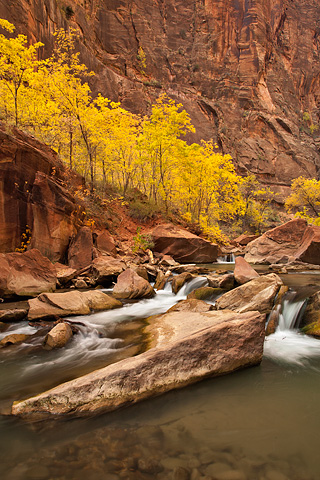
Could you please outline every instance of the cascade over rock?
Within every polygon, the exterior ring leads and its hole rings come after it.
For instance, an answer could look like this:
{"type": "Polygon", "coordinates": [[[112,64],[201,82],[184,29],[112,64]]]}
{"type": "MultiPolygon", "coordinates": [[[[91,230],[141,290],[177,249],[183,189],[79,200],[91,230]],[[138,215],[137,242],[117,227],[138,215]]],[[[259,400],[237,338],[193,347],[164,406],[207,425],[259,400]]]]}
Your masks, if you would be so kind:
{"type": "Polygon", "coordinates": [[[318,106],[319,100],[320,45],[318,24],[320,5],[314,0],[255,0],[248,2],[234,0],[182,1],[175,0],[151,1],[68,0],[67,4],[56,0],[0,0],[0,17],[6,18],[17,26],[17,32],[27,34],[31,40],[45,42],[44,56],[50,54],[53,43],[52,32],[57,28],[78,28],[80,32],[79,46],[82,61],[98,74],[92,80],[94,91],[100,91],[112,100],[122,102],[123,107],[135,112],[147,113],[150,103],[163,91],[185,106],[197,130],[196,134],[190,135],[190,141],[214,139],[223,152],[232,154],[241,172],[250,171],[280,194],[278,198],[280,203],[288,192],[292,179],[299,176],[316,177],[320,163],[319,144],[319,131],[312,132],[311,126],[319,122],[318,106]],[[142,68],[138,48],[143,49],[146,59],[146,67],[142,68]],[[303,112],[309,112],[310,122],[303,119],[303,112]]]}

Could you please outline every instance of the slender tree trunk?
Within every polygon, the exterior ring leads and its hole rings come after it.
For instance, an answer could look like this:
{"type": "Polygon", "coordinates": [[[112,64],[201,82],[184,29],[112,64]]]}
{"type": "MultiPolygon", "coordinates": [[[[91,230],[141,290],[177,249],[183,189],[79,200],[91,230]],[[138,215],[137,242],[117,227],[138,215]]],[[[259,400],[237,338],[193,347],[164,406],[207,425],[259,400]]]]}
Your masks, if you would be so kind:
{"type": "Polygon", "coordinates": [[[69,136],[69,161],[70,169],[74,168],[73,167],[73,133],[71,128],[70,127],[69,136]]]}

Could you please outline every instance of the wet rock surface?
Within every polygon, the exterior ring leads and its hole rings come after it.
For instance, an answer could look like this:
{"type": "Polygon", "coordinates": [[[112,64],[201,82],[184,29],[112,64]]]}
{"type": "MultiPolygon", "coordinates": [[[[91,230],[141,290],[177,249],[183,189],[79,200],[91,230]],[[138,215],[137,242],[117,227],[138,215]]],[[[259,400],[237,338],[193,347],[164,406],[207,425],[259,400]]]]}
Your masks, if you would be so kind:
{"type": "Polygon", "coordinates": [[[213,312],[191,313],[186,316],[185,312],[171,312],[155,318],[147,329],[150,339],[150,349],[135,357],[126,359],[61,385],[33,398],[14,404],[11,411],[15,415],[32,415],[38,417],[47,417],[64,414],[83,415],[90,413],[99,413],[112,410],[173,389],[179,388],[209,376],[225,374],[241,368],[259,364],[262,358],[263,350],[265,316],[256,311],[240,314],[229,311],[213,312]]]}
{"type": "Polygon", "coordinates": [[[61,348],[65,346],[73,336],[72,330],[69,324],[63,322],[59,323],[49,331],[44,340],[44,345],[46,349],[61,348]]]}

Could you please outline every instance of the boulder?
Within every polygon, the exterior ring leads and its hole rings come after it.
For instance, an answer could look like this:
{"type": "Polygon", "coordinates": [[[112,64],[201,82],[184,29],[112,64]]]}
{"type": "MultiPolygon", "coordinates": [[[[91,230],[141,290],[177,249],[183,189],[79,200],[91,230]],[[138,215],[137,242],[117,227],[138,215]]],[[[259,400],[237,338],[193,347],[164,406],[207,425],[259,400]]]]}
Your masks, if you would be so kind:
{"type": "Polygon", "coordinates": [[[57,278],[55,269],[52,263],[37,250],[33,249],[23,253],[16,252],[5,254],[0,254],[0,297],[11,297],[16,295],[21,296],[36,296],[40,293],[54,291],[56,287],[57,278]]]}
{"type": "Polygon", "coordinates": [[[57,279],[61,285],[65,285],[73,279],[77,274],[77,270],[73,268],[69,267],[58,262],[54,264],[57,276],[57,279]]]}
{"type": "Polygon", "coordinates": [[[28,337],[28,335],[22,334],[12,334],[5,336],[0,342],[0,348],[23,343],[28,337]]]}
{"type": "Polygon", "coordinates": [[[115,242],[108,230],[103,230],[101,231],[95,231],[93,235],[94,241],[94,243],[99,253],[106,253],[110,255],[115,256],[117,255],[117,252],[115,242]]]}
{"type": "Polygon", "coordinates": [[[240,314],[229,311],[211,311],[203,313],[172,312],[156,317],[151,325],[147,327],[150,349],[139,355],[125,359],[76,379],[65,383],[39,395],[13,404],[12,415],[23,415],[38,418],[48,418],[57,415],[92,415],[110,411],[171,390],[183,387],[207,377],[221,375],[243,368],[259,364],[262,360],[263,352],[265,316],[256,311],[240,314]]]}
{"type": "Polygon", "coordinates": [[[155,292],[150,283],[138,275],[135,271],[131,269],[127,269],[122,273],[119,276],[113,290],[113,294],[115,298],[124,299],[145,298],[149,298],[155,295],[155,292]]]}
{"type": "Polygon", "coordinates": [[[159,263],[159,265],[161,265],[165,267],[174,267],[179,265],[179,263],[174,260],[170,255],[163,255],[159,263]]]}
{"type": "Polygon", "coordinates": [[[85,280],[81,278],[79,278],[74,281],[74,285],[76,289],[84,289],[88,288],[88,286],[85,280]]]}
{"type": "Polygon", "coordinates": [[[72,329],[68,323],[63,322],[59,323],[49,331],[45,338],[44,343],[45,348],[49,349],[60,348],[64,347],[69,341],[73,335],[72,329]]]}
{"type": "Polygon", "coordinates": [[[241,313],[251,311],[258,311],[262,313],[269,313],[271,310],[276,296],[280,288],[283,284],[280,278],[276,274],[273,273],[254,279],[224,294],[216,300],[216,309],[229,309],[241,313]]]}
{"type": "Polygon", "coordinates": [[[173,277],[172,282],[172,292],[176,295],[179,291],[185,284],[186,283],[193,279],[193,275],[191,273],[185,272],[173,277]]]}
{"type": "Polygon", "coordinates": [[[115,258],[111,256],[107,256],[103,255],[105,256],[100,256],[94,259],[91,266],[91,271],[93,280],[98,284],[102,284],[107,283],[111,281],[113,277],[117,276],[121,273],[126,269],[126,264],[121,260],[115,258]]]}
{"type": "Polygon", "coordinates": [[[163,225],[159,225],[153,230],[152,235],[155,251],[172,256],[177,262],[184,263],[211,263],[217,261],[218,251],[218,246],[193,234],[182,228],[171,224],[165,224],[163,225]]]}
{"type": "Polygon", "coordinates": [[[245,260],[250,263],[270,264],[283,263],[288,263],[297,260],[311,264],[320,265],[320,227],[308,225],[306,221],[300,218],[296,218],[288,222],[267,232],[257,239],[248,244],[246,248],[245,260]]]}
{"type": "Polygon", "coordinates": [[[317,291],[310,297],[302,319],[300,325],[304,333],[317,337],[320,337],[320,291],[317,291]]]}
{"type": "Polygon", "coordinates": [[[160,270],[157,275],[155,282],[154,288],[157,290],[161,290],[165,288],[166,283],[172,279],[172,272],[169,270],[167,270],[165,274],[160,270]]]}
{"type": "Polygon", "coordinates": [[[84,292],[80,292],[76,290],[62,293],[42,294],[36,298],[28,301],[29,305],[28,319],[32,321],[40,318],[53,317],[57,316],[64,317],[71,315],[85,315],[89,314],[93,311],[101,311],[119,307],[122,306],[121,302],[98,290],[84,292]]]}
{"type": "Polygon", "coordinates": [[[202,300],[199,300],[195,298],[189,298],[187,299],[179,302],[168,310],[168,312],[182,311],[189,312],[198,312],[200,313],[209,311],[213,309],[213,305],[209,304],[202,300]]]}
{"type": "Polygon", "coordinates": [[[234,288],[234,275],[230,273],[231,274],[222,274],[224,275],[212,274],[207,276],[208,283],[210,287],[217,288],[221,288],[227,290],[234,288]]]}
{"type": "Polygon", "coordinates": [[[215,288],[207,286],[203,287],[201,287],[196,289],[189,294],[188,293],[187,299],[194,299],[203,300],[216,298],[223,293],[225,293],[225,290],[219,288],[215,288]]]}
{"type": "Polygon", "coordinates": [[[243,246],[245,246],[252,241],[258,238],[261,235],[253,235],[245,234],[241,234],[241,235],[234,239],[233,242],[236,244],[243,246]]]}
{"type": "Polygon", "coordinates": [[[28,310],[23,308],[20,308],[16,309],[10,309],[0,310],[0,322],[11,323],[17,322],[21,321],[27,317],[28,310]]]}
{"type": "Polygon", "coordinates": [[[92,231],[89,227],[82,227],[72,241],[69,247],[68,254],[68,263],[70,267],[75,269],[80,270],[90,265],[94,258],[94,251],[92,231]]]}
{"type": "Polygon", "coordinates": [[[248,263],[243,257],[240,256],[235,258],[234,278],[239,285],[246,283],[251,280],[259,277],[259,275],[248,263]]]}
{"type": "Polygon", "coordinates": [[[131,266],[130,268],[132,268],[139,276],[143,278],[147,281],[149,281],[148,272],[146,268],[146,267],[139,265],[135,266],[131,266]]]}

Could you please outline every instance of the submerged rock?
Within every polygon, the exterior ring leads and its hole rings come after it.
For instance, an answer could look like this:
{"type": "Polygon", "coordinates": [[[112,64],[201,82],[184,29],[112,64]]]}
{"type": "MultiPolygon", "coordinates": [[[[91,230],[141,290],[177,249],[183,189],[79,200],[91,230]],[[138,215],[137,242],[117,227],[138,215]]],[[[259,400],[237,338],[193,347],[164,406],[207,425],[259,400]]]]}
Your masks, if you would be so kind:
{"type": "Polygon", "coordinates": [[[119,276],[113,290],[113,294],[115,298],[124,299],[149,298],[155,295],[155,292],[149,282],[140,276],[132,269],[128,269],[119,275],[119,276]]]}
{"type": "Polygon", "coordinates": [[[217,261],[218,251],[218,246],[204,239],[197,236],[182,228],[172,224],[167,224],[163,225],[159,225],[153,230],[152,235],[155,251],[172,256],[174,260],[183,263],[211,263],[217,261]]]}
{"type": "Polygon", "coordinates": [[[255,279],[254,279],[226,293],[216,300],[216,305],[217,309],[229,309],[241,313],[255,310],[264,313],[269,313],[272,308],[274,300],[280,288],[283,284],[280,278],[276,274],[272,273],[255,279]]]}
{"type": "Polygon", "coordinates": [[[52,317],[56,316],[63,317],[71,315],[85,315],[89,314],[93,311],[102,311],[120,307],[122,306],[121,302],[98,290],[83,292],[76,291],[69,291],[71,292],[41,294],[36,298],[28,301],[29,305],[28,320],[35,320],[41,318],[52,317]]]}
{"type": "Polygon", "coordinates": [[[150,340],[150,350],[134,357],[128,358],[76,379],[65,383],[32,398],[16,403],[12,407],[12,414],[46,418],[52,415],[82,415],[106,412],[195,382],[209,376],[222,375],[246,367],[259,364],[262,359],[263,351],[265,315],[258,312],[236,313],[229,311],[213,311],[204,313],[172,312],[156,317],[147,329],[150,340]]]}

